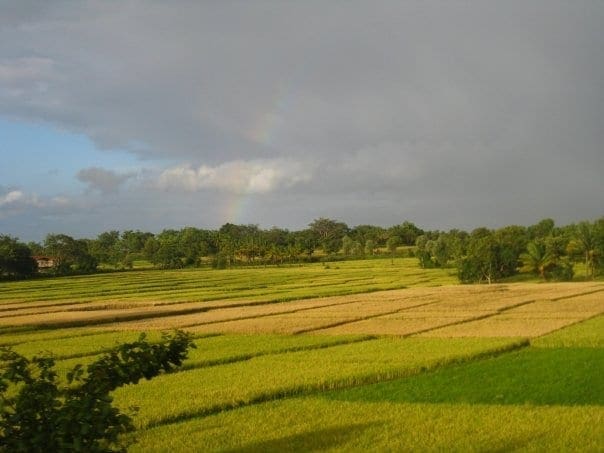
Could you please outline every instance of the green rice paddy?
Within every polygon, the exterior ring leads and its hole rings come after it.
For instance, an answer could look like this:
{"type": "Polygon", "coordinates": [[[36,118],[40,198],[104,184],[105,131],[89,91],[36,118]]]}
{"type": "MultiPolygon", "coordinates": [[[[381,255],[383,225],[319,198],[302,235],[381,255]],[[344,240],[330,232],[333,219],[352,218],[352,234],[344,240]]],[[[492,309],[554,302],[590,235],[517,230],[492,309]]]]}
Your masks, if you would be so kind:
{"type": "MultiPolygon", "coordinates": [[[[0,316],[3,320],[36,317],[50,321],[74,315],[72,310],[100,315],[114,309],[154,309],[153,304],[194,310],[190,317],[204,323],[220,322],[219,310],[232,310],[252,324],[257,316],[264,326],[280,322],[315,322],[315,315],[355,319],[368,313],[381,323],[382,314],[396,309],[396,315],[384,318],[389,323],[417,321],[429,326],[431,317],[451,316],[457,337],[418,335],[348,334],[196,334],[195,346],[181,370],[116,390],[113,401],[125,411],[139,407],[133,418],[139,430],[129,439],[131,451],[225,451],[232,452],[335,451],[604,451],[604,323],[603,308],[604,286],[600,283],[577,283],[558,286],[517,283],[498,286],[425,288],[386,293],[374,293],[381,290],[453,284],[454,277],[449,270],[420,270],[415,260],[397,259],[393,265],[387,259],[298,266],[223,270],[139,271],[6,283],[0,285],[0,316]],[[496,317],[490,306],[509,308],[516,330],[527,320],[526,336],[478,336],[464,316],[496,317]],[[308,299],[290,315],[270,314],[270,308],[258,310],[259,305],[301,299],[350,294],[362,295],[322,304],[308,299]],[[552,325],[547,335],[531,337],[530,327],[552,325]],[[236,309],[227,308],[221,301],[236,301],[236,309]]],[[[41,328],[26,322],[0,327],[0,342],[27,356],[52,353],[60,377],[77,364],[89,364],[114,345],[138,339],[145,316],[130,324],[125,317],[100,326],[92,318],[78,318],[78,327],[41,328]]],[[[153,317],[153,326],[186,314],[178,310],[153,317]]],[[[149,341],[159,340],[160,330],[148,331],[149,341]]]]}

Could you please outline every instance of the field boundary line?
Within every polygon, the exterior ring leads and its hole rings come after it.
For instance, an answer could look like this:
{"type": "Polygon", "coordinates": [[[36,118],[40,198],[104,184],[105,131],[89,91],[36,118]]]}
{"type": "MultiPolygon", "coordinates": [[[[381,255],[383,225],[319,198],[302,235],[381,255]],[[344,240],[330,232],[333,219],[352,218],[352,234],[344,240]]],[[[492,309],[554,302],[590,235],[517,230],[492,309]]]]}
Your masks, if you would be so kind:
{"type": "MultiPolygon", "coordinates": [[[[0,339],[0,346],[13,346],[31,342],[36,341],[45,341],[58,340],[72,338],[77,338],[107,333],[111,333],[120,332],[119,330],[102,330],[104,331],[92,332],[86,332],[79,334],[71,335],[65,334],[65,336],[53,337],[49,339],[47,338],[43,338],[35,340],[24,340],[9,342],[4,342],[0,339]]],[[[35,330],[27,331],[26,332],[34,333],[38,331],[34,329],[35,330]]]]}
{"type": "Polygon", "coordinates": [[[531,300],[525,301],[512,305],[498,309],[491,313],[457,321],[435,327],[428,328],[419,330],[408,334],[402,335],[402,337],[407,337],[424,333],[439,329],[463,324],[486,319],[494,317],[506,312],[506,311],[526,305],[537,302],[537,300],[531,300]]]}
{"type": "Polygon", "coordinates": [[[246,400],[241,400],[210,406],[204,409],[184,412],[174,416],[170,416],[151,421],[141,427],[145,429],[181,422],[195,418],[202,418],[222,412],[271,401],[301,396],[323,393],[329,391],[362,386],[409,377],[427,372],[431,372],[448,366],[466,363],[491,358],[528,347],[530,343],[526,338],[506,345],[493,348],[467,356],[459,356],[438,360],[431,364],[412,368],[402,368],[380,373],[380,372],[348,377],[324,383],[292,386],[258,394],[246,400]]]}
{"type": "Polygon", "coordinates": [[[599,317],[604,316],[604,312],[600,312],[591,316],[581,319],[576,320],[573,322],[557,328],[553,330],[547,332],[541,335],[533,337],[529,340],[531,342],[531,346],[541,348],[541,346],[533,345],[532,341],[546,336],[565,329],[599,317]]]}
{"type": "Polygon", "coordinates": [[[397,310],[389,312],[385,312],[373,315],[368,315],[364,317],[358,318],[351,320],[342,320],[331,324],[325,325],[321,327],[313,328],[302,329],[294,332],[291,334],[296,335],[303,334],[321,330],[339,326],[352,323],[359,322],[371,319],[398,313],[415,308],[426,306],[442,302],[439,300],[417,304],[413,306],[406,307],[397,309],[397,310]]]}
{"type": "MultiPolygon", "coordinates": [[[[359,301],[352,301],[348,302],[343,302],[324,305],[300,308],[277,313],[271,313],[252,316],[243,316],[230,319],[222,320],[209,321],[184,325],[180,328],[186,328],[220,323],[250,319],[284,315],[306,311],[311,310],[315,310],[328,307],[343,306],[361,302],[359,301]]],[[[431,302],[419,304],[412,307],[406,307],[409,308],[413,308],[432,304],[439,301],[433,301],[431,302]]],[[[299,332],[295,332],[292,334],[306,333],[306,331],[301,331],[299,332]]],[[[393,314],[391,313],[381,313],[380,315],[393,314]]]]}
{"type": "Polygon", "coordinates": [[[570,295],[571,296],[561,296],[549,299],[549,300],[553,301],[557,301],[579,297],[587,295],[593,294],[604,291],[604,286],[603,288],[599,288],[594,290],[570,295]]]}
{"type": "MultiPolygon", "coordinates": [[[[59,321],[55,323],[42,321],[42,322],[30,324],[23,324],[23,326],[56,329],[60,328],[90,326],[106,324],[125,321],[132,321],[162,317],[166,317],[198,313],[222,309],[249,307],[275,304],[291,301],[314,299],[322,299],[330,297],[339,297],[345,295],[353,295],[368,294],[383,291],[395,291],[407,288],[404,286],[393,290],[373,289],[357,293],[328,295],[319,297],[314,296],[293,298],[289,299],[253,302],[246,302],[238,303],[226,306],[194,307],[185,309],[142,313],[118,315],[108,318],[88,320],[59,321]]],[[[193,302],[189,301],[182,301],[174,303],[156,303],[152,305],[146,305],[142,307],[156,307],[173,306],[181,304],[189,304],[193,302]]],[[[74,309],[70,310],[48,312],[39,314],[68,312],[91,311],[84,308],[83,310],[74,309]]],[[[64,305],[77,305],[72,302],[65,302],[64,305]]],[[[342,302],[334,305],[343,305],[353,302],[342,302]]],[[[321,307],[309,307],[311,308],[298,309],[299,311],[309,309],[321,307]]],[[[191,327],[203,323],[184,326],[185,327],[191,327]]],[[[202,301],[201,304],[212,301],[202,301]]],[[[225,321],[213,321],[216,322],[227,322],[225,321]]],[[[8,318],[14,316],[3,316],[8,318]]],[[[19,316],[29,316],[27,315],[16,315],[19,316]]],[[[5,327],[14,327],[10,325],[5,327]]]]}
{"type": "Polygon", "coordinates": [[[359,338],[349,339],[344,339],[331,343],[323,343],[312,345],[298,346],[256,353],[243,354],[238,356],[233,356],[221,359],[210,360],[206,362],[201,362],[197,364],[191,364],[187,366],[186,362],[180,367],[170,372],[170,374],[196,369],[223,365],[250,360],[257,357],[272,355],[278,355],[293,352],[326,349],[332,347],[377,340],[379,336],[367,335],[359,338]]]}
{"type": "MultiPolygon", "coordinates": [[[[525,301],[495,310],[491,313],[477,316],[470,318],[457,321],[450,323],[424,329],[400,335],[382,335],[386,337],[391,336],[396,336],[404,338],[442,328],[484,319],[494,316],[496,316],[508,310],[532,303],[536,302],[536,300],[528,300],[530,301],[525,301]]],[[[399,313],[409,310],[416,307],[407,307],[388,313],[383,313],[353,320],[343,320],[339,322],[317,328],[310,328],[294,332],[294,334],[312,332],[348,324],[350,324],[376,318],[383,316],[399,313]]],[[[422,305],[428,305],[441,302],[440,300],[422,305]]]]}

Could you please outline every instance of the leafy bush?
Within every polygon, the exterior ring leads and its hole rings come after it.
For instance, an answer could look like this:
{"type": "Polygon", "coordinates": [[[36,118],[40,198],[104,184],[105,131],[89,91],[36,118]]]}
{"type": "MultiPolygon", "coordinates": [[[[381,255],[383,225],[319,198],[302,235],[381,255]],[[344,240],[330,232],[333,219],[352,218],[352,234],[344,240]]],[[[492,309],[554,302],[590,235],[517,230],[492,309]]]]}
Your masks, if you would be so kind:
{"type": "Polygon", "coordinates": [[[191,335],[177,330],[173,335],[163,335],[160,343],[150,344],[143,333],[136,342],[121,345],[84,369],[79,364],[67,374],[68,386],[59,386],[54,368],[54,359],[50,357],[35,357],[30,360],[7,348],[0,349],[0,451],[20,452],[71,451],[103,452],[108,451],[123,451],[125,447],[122,435],[134,430],[131,418],[113,407],[110,392],[123,385],[136,383],[143,378],[150,379],[163,371],[167,372],[182,364],[190,348],[194,346],[191,335]]]}

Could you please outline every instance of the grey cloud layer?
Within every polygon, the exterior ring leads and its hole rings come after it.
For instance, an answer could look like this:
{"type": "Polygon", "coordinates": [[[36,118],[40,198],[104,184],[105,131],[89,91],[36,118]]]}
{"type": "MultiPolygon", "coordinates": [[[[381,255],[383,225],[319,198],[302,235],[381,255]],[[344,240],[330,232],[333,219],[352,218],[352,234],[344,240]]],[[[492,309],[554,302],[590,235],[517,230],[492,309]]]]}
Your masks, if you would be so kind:
{"type": "MultiPolygon", "coordinates": [[[[282,216],[304,224],[317,215],[333,213],[348,221],[383,223],[407,218],[441,227],[530,222],[549,215],[564,221],[604,214],[604,150],[604,60],[600,54],[604,36],[604,3],[545,0],[497,2],[267,2],[121,2],[119,7],[105,2],[0,2],[0,116],[45,121],[91,137],[99,147],[127,149],[144,157],[170,158],[186,177],[177,184],[167,183],[179,175],[166,169],[163,186],[201,192],[217,189],[255,194],[256,212],[240,221],[284,223],[282,216]],[[284,175],[258,186],[246,186],[260,161],[284,175]],[[244,181],[232,180],[237,164],[244,181]],[[291,213],[292,202],[304,211],[291,213]],[[285,171],[277,162],[290,162],[285,171]]],[[[172,199],[140,190],[138,197],[153,197],[159,210],[172,199]]],[[[186,193],[176,221],[187,222],[186,193]]],[[[205,219],[211,223],[228,219],[205,219]]]]}
{"type": "Polygon", "coordinates": [[[88,167],[90,168],[81,169],[77,174],[77,179],[86,184],[87,184],[90,190],[97,190],[104,194],[118,191],[119,187],[129,179],[135,175],[131,174],[119,174],[114,171],[96,167],[88,167]]]}

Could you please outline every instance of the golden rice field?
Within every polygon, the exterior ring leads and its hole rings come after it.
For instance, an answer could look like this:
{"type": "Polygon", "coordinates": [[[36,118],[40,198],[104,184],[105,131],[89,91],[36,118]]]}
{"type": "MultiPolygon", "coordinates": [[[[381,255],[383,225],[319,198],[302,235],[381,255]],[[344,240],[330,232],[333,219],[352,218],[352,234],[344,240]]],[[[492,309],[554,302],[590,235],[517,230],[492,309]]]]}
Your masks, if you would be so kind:
{"type": "Polygon", "coordinates": [[[194,333],[196,346],[180,371],[116,390],[115,403],[124,409],[134,405],[140,408],[134,419],[139,433],[130,440],[132,451],[509,451],[604,451],[604,283],[510,283],[487,285],[456,285],[449,270],[420,270],[412,259],[345,262],[325,269],[322,265],[228,270],[140,271],[0,284],[0,343],[30,357],[45,350],[55,355],[60,377],[76,364],[89,364],[118,343],[133,341],[144,330],[154,342],[164,329],[179,328],[194,333]]]}

